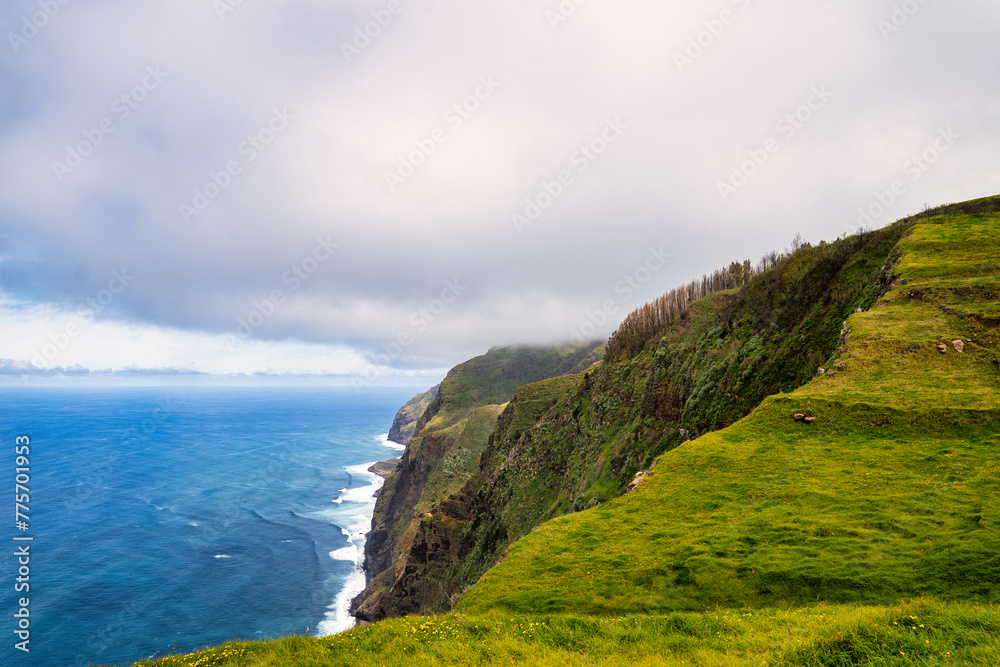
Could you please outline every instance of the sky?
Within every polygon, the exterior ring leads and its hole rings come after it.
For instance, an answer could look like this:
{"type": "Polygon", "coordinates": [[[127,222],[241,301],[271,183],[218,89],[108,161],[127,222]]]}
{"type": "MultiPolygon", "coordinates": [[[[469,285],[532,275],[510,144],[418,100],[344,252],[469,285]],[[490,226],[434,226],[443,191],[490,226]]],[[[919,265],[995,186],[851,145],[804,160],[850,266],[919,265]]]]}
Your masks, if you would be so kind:
{"type": "Polygon", "coordinates": [[[787,247],[797,232],[812,243],[887,224],[926,207],[1000,193],[999,4],[994,0],[715,0],[390,0],[362,1],[278,0],[9,0],[0,11],[0,374],[26,378],[156,371],[159,377],[326,377],[337,383],[432,385],[451,367],[496,345],[607,337],[630,310],[705,272],[787,247]]]}

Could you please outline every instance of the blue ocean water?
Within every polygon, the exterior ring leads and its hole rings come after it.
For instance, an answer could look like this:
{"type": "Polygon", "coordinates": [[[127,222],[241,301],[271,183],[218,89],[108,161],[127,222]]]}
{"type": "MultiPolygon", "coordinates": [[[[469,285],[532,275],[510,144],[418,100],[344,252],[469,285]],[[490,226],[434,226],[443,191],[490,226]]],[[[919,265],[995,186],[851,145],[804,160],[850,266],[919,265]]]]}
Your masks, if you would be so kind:
{"type": "Polygon", "coordinates": [[[144,657],[189,651],[233,639],[328,633],[350,626],[345,604],[364,582],[358,568],[364,535],[369,526],[373,492],[382,482],[366,470],[371,462],[399,456],[399,448],[383,439],[395,412],[414,392],[408,389],[275,388],[152,388],[84,389],[0,388],[0,488],[15,489],[15,436],[31,436],[30,529],[23,533],[15,527],[13,492],[0,495],[0,516],[9,516],[0,536],[7,543],[0,563],[1,665],[73,666],[92,664],[126,664],[144,657]],[[14,591],[18,567],[13,537],[31,535],[30,594],[14,591]],[[17,599],[30,595],[30,654],[14,649],[17,599]]]}

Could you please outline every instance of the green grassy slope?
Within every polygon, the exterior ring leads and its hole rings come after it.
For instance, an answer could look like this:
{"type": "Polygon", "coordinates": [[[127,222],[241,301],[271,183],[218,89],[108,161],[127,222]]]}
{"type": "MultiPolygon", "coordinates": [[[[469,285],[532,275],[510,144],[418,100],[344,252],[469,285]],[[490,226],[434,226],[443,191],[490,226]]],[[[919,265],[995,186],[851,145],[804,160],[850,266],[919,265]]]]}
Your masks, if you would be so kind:
{"type": "Polygon", "coordinates": [[[661,457],[653,477],[632,494],[589,511],[550,522],[512,548],[505,562],[491,571],[463,600],[460,609],[477,613],[492,608],[613,614],[644,610],[701,609],[718,605],[800,604],[815,601],[890,604],[904,596],[931,595],[946,599],[1000,600],[1000,380],[995,360],[1000,349],[1000,333],[995,322],[981,317],[1000,295],[991,266],[1000,255],[1000,215],[936,217],[919,223],[901,244],[900,283],[870,311],[853,315],[846,323],[851,333],[830,374],[795,392],[770,398],[748,418],[731,427],[690,442],[661,457]],[[813,414],[818,420],[811,426],[793,420],[793,413],[813,414]],[[960,354],[951,342],[968,341],[960,354]],[[982,310],[969,294],[982,294],[982,310]],[[940,340],[949,343],[944,354],[937,349],[940,340]],[[961,315],[958,304],[976,315],[961,315]]]}
{"type": "Polygon", "coordinates": [[[551,667],[634,666],[748,666],[799,667],[866,665],[970,665],[994,667],[1000,660],[997,636],[1000,631],[1000,610],[979,605],[921,600],[892,606],[831,606],[722,610],[608,617],[569,614],[517,616],[495,612],[475,616],[460,614],[392,619],[324,639],[297,637],[268,642],[236,642],[200,653],[140,663],[160,667],[354,667],[373,665],[393,667],[518,665],[551,667]]]}
{"type": "Polygon", "coordinates": [[[504,404],[512,398],[516,389],[522,385],[561,375],[581,372],[599,360],[603,352],[603,341],[592,341],[580,344],[567,344],[556,346],[514,346],[493,348],[486,354],[461,364],[451,371],[441,386],[441,408],[427,424],[432,427],[444,427],[456,422],[475,407],[492,404],[504,404]]]}
{"type": "Polygon", "coordinates": [[[928,409],[916,415],[868,407],[783,398],[772,399],[739,425],[688,444],[664,456],[651,479],[633,493],[589,511],[549,522],[513,547],[504,563],[490,571],[463,599],[458,609],[472,613],[494,608],[520,612],[537,611],[612,614],[670,610],[699,610],[720,605],[802,604],[817,601],[889,604],[903,597],[926,594],[943,598],[1000,600],[1000,484],[996,456],[1000,443],[1000,410],[972,412],[928,409]],[[814,426],[797,425],[790,416],[801,409],[820,418],[814,426]],[[929,429],[926,419],[944,427],[929,429]]]}
{"type": "Polygon", "coordinates": [[[836,351],[844,318],[858,308],[871,306],[891,284],[898,243],[913,222],[904,220],[885,229],[802,249],[754,278],[742,291],[718,291],[696,302],[681,318],[660,330],[646,346],[633,344],[584,374],[522,386],[499,419],[474,476],[457,492],[428,513],[410,545],[421,557],[409,559],[405,571],[397,573],[393,595],[406,601],[423,600],[420,608],[402,606],[407,611],[445,611],[501,557],[509,545],[549,519],[586,509],[621,495],[638,471],[648,468],[659,455],[680,444],[691,435],[723,427],[745,416],[767,396],[794,389],[815,375],[820,364],[836,351]],[[434,598],[417,594],[421,590],[436,590],[434,598]]]}
{"type": "Polygon", "coordinates": [[[414,540],[423,533],[420,517],[434,505],[458,490],[479,466],[479,460],[504,405],[522,384],[583,370],[597,362],[603,353],[603,343],[595,342],[544,347],[522,346],[498,347],[453,369],[441,384],[436,395],[419,418],[396,471],[388,476],[376,504],[371,535],[366,545],[366,565],[370,580],[365,592],[355,601],[354,611],[363,619],[411,613],[429,605],[448,605],[448,594],[433,585],[395,587],[414,559],[409,556],[414,540]]]}
{"type": "MultiPolygon", "coordinates": [[[[524,537],[460,601],[456,612],[436,617],[387,620],[327,639],[292,638],[273,642],[238,644],[159,661],[161,666],[438,665],[983,665],[1000,665],[1000,299],[1000,215],[994,200],[921,217],[901,242],[892,288],[869,310],[848,316],[841,346],[817,363],[829,371],[794,391],[770,396],[749,416],[726,428],[674,447],[659,457],[654,473],[636,491],[584,511],[551,520],[524,537]],[[796,412],[817,417],[811,426],[793,419],[796,412]]],[[[756,363],[772,369],[791,358],[804,329],[792,336],[778,328],[772,340],[789,349],[765,359],[741,346],[748,363],[731,364],[702,392],[718,392],[721,382],[755,382],[752,376],[726,375],[756,363]]],[[[605,392],[602,405],[581,408],[592,426],[626,408],[621,398],[605,392]]],[[[704,355],[726,346],[708,317],[703,334],[704,355]]],[[[654,359],[671,341],[654,342],[642,356],[654,359]]]]}

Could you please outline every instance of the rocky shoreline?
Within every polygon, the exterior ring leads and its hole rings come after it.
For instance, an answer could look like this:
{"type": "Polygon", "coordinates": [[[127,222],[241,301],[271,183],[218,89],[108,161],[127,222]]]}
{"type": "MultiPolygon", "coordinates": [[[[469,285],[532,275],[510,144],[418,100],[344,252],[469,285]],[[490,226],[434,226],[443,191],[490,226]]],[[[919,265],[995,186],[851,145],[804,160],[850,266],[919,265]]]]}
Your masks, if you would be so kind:
{"type": "Polygon", "coordinates": [[[368,469],[368,471],[381,477],[384,479],[396,469],[401,460],[399,457],[394,459],[373,463],[368,469]]]}

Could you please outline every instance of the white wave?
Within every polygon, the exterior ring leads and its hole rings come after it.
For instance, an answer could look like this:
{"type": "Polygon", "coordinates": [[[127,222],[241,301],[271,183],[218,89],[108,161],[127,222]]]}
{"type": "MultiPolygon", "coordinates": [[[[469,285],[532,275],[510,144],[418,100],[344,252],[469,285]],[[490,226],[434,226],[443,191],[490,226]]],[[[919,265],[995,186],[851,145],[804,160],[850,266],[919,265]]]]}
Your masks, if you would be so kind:
{"type": "Polygon", "coordinates": [[[340,496],[341,501],[367,504],[374,493],[382,485],[373,483],[367,486],[349,490],[340,496]]]}
{"type": "Polygon", "coordinates": [[[342,632],[353,627],[356,621],[350,614],[350,602],[365,589],[366,579],[363,567],[365,538],[370,529],[376,499],[375,492],[381,488],[384,480],[367,469],[373,464],[362,464],[346,468],[354,482],[368,482],[356,488],[343,491],[340,499],[363,505],[358,508],[352,508],[351,514],[345,514],[341,511],[337,511],[336,524],[341,526],[342,532],[348,539],[349,545],[329,553],[331,559],[353,562],[354,567],[333,603],[328,606],[324,617],[317,629],[317,636],[325,636],[342,632]]]}
{"type": "Polygon", "coordinates": [[[227,554],[216,554],[213,558],[220,559],[229,559],[233,557],[227,554]]]}
{"type": "Polygon", "coordinates": [[[317,636],[321,637],[339,633],[354,627],[356,620],[350,613],[350,605],[352,600],[365,589],[366,578],[363,570],[364,546],[363,536],[356,544],[330,553],[331,557],[337,560],[353,561],[354,567],[333,603],[328,606],[324,618],[317,627],[317,636]]]}
{"type": "Polygon", "coordinates": [[[360,486],[346,490],[342,493],[341,498],[346,501],[365,505],[357,511],[362,513],[356,516],[363,518],[367,514],[369,523],[374,510],[376,499],[375,494],[382,486],[384,482],[383,478],[373,473],[368,470],[375,462],[346,467],[347,471],[356,482],[367,482],[367,485],[360,486]]]}
{"type": "Polygon", "coordinates": [[[358,551],[357,547],[353,545],[330,552],[330,557],[335,560],[341,560],[356,563],[358,558],[358,551]]]}
{"type": "Polygon", "coordinates": [[[404,451],[406,447],[404,446],[389,440],[388,438],[388,434],[380,435],[375,438],[381,444],[386,447],[393,449],[397,451],[404,451]]]}
{"type": "Polygon", "coordinates": [[[188,526],[189,525],[194,527],[198,527],[200,523],[196,522],[189,522],[188,526]]]}

